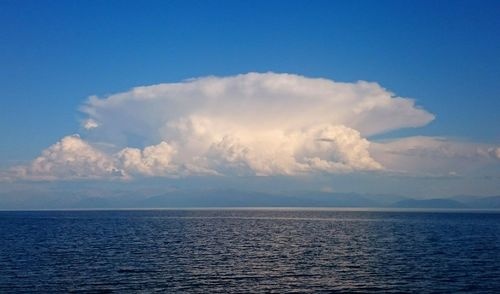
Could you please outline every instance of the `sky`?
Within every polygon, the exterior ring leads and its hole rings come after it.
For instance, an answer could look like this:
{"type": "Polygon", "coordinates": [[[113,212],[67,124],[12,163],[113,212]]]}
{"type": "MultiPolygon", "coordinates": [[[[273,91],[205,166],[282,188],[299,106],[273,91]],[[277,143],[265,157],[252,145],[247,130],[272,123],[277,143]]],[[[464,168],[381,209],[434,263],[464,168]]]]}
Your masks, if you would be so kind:
{"type": "Polygon", "coordinates": [[[345,192],[402,194],[422,198],[458,195],[500,195],[500,56],[500,5],[498,1],[86,1],[1,1],[0,7],[0,192],[21,189],[36,192],[41,186],[83,188],[125,184],[129,187],[142,187],[151,179],[167,188],[243,187],[248,190],[307,189],[345,192]]]}

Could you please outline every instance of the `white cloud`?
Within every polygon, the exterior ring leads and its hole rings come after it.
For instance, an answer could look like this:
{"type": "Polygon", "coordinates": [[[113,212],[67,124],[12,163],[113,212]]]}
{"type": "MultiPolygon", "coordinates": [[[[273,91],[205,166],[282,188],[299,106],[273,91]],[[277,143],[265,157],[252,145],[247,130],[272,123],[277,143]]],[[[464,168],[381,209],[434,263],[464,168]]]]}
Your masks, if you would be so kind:
{"type": "Polygon", "coordinates": [[[100,125],[97,122],[92,119],[87,119],[82,122],[82,127],[87,130],[93,129],[98,127],[100,125]]]}
{"type": "Polygon", "coordinates": [[[118,157],[118,161],[123,170],[132,174],[141,174],[151,176],[162,176],[174,173],[176,169],[176,166],[172,164],[172,157],[176,152],[176,150],[166,142],[162,142],[157,145],[149,146],[142,150],[135,148],[126,148],[120,151],[117,156],[118,157]]]}
{"type": "Polygon", "coordinates": [[[342,126],[318,125],[307,129],[297,130],[287,132],[280,130],[263,131],[255,134],[240,132],[234,132],[211,144],[207,156],[212,162],[212,168],[223,167],[239,174],[251,171],[258,175],[273,175],[277,174],[290,175],[314,172],[347,172],[357,170],[375,170],[383,168],[380,164],[373,160],[368,152],[369,142],[361,137],[358,131],[342,126]]]}
{"type": "Polygon", "coordinates": [[[130,91],[113,95],[103,99],[91,96],[81,110],[100,126],[94,133],[94,137],[107,138],[126,144],[130,136],[136,136],[151,144],[167,139],[174,139],[175,134],[171,133],[171,126],[181,123],[187,119],[207,120],[217,125],[225,132],[230,132],[236,129],[244,129],[250,131],[273,130],[277,129],[287,131],[324,124],[341,125],[357,130],[365,137],[395,129],[421,126],[430,122],[435,116],[416,106],[413,100],[397,97],[377,84],[362,81],[354,83],[340,83],[325,79],[312,79],[296,75],[267,73],[263,74],[250,73],[229,77],[208,77],[190,80],[180,83],[162,84],[135,88],[130,91]]]}
{"type": "Polygon", "coordinates": [[[16,168],[18,177],[43,179],[154,176],[176,177],[195,174],[240,175],[294,175],[318,172],[329,173],[382,170],[386,167],[406,168],[393,162],[395,152],[406,152],[397,159],[402,161],[411,156],[408,152],[428,152],[429,148],[419,151],[405,145],[412,140],[371,144],[367,137],[396,129],[422,126],[433,120],[434,116],[416,105],[412,99],[397,97],[376,83],[363,82],[341,83],[325,79],[314,79],[290,74],[251,73],[228,77],[207,77],[189,80],[183,82],[140,87],[103,98],[91,97],[80,109],[87,117],[81,125],[87,130],[86,141],[76,136],[66,137],[46,150],[29,166],[16,168]],[[98,146],[113,146],[104,149],[98,146]]]}
{"type": "Polygon", "coordinates": [[[15,177],[20,178],[36,180],[75,179],[79,179],[86,178],[90,179],[103,178],[122,176],[120,172],[115,166],[113,160],[107,155],[99,151],[83,140],[78,135],[66,136],[60,141],[43,151],[41,156],[37,158],[28,166],[22,166],[14,167],[13,170],[15,177]]]}

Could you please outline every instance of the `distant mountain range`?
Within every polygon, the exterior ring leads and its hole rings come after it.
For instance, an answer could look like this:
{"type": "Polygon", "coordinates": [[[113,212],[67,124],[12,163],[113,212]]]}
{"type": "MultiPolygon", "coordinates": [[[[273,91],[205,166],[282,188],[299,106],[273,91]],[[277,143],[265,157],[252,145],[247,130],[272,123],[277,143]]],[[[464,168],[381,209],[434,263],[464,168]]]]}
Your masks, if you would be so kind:
{"type": "Polygon", "coordinates": [[[480,209],[500,209],[500,196],[483,197],[473,196],[457,196],[449,198],[427,199],[413,199],[396,195],[320,192],[314,191],[307,191],[280,193],[269,193],[214,189],[215,190],[191,190],[171,191],[152,196],[136,196],[132,194],[98,195],[87,196],[84,192],[80,195],[78,193],[59,195],[50,194],[31,196],[27,194],[0,194],[0,209],[85,209],[140,208],[162,208],[225,207],[318,207],[397,208],[480,209]]]}
{"type": "Polygon", "coordinates": [[[390,207],[399,208],[456,208],[454,209],[463,208],[468,208],[468,205],[458,201],[451,199],[426,199],[422,200],[412,199],[405,199],[392,204],[390,207]]]}
{"type": "Polygon", "coordinates": [[[272,194],[249,192],[245,192],[233,190],[214,190],[195,193],[191,192],[172,192],[156,196],[150,197],[140,202],[136,203],[136,207],[348,207],[389,208],[451,208],[456,209],[460,208],[481,209],[500,209],[500,196],[483,197],[471,196],[469,197],[459,196],[451,198],[433,199],[413,199],[395,195],[358,194],[354,193],[302,192],[298,192],[283,194],[272,194]]]}
{"type": "Polygon", "coordinates": [[[452,198],[459,203],[462,203],[466,205],[466,207],[474,208],[491,209],[500,209],[500,196],[481,197],[467,196],[457,196],[452,198]]]}

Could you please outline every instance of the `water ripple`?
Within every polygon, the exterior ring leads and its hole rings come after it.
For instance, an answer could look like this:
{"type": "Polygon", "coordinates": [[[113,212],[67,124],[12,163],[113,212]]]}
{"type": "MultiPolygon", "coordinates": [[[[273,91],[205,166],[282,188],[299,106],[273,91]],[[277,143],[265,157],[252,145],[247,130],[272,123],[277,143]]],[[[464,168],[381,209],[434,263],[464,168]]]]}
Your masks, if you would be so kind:
{"type": "Polygon", "coordinates": [[[340,292],[363,293],[494,293],[500,289],[500,213],[436,213],[412,212],[266,210],[199,210],[0,212],[0,293],[150,293],[154,292],[209,293],[323,293],[340,292]]]}

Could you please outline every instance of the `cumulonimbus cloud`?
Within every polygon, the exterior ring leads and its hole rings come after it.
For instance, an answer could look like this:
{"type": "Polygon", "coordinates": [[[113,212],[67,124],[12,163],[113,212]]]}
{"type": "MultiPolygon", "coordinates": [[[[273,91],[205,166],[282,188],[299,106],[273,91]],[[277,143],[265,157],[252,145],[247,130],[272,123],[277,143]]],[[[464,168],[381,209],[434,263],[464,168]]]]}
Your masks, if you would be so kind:
{"type": "Polygon", "coordinates": [[[341,83],[326,79],[312,78],[289,74],[263,73],[250,73],[228,77],[206,77],[179,82],[140,87],[103,98],[91,97],[80,108],[86,117],[82,124],[85,140],[77,136],[68,136],[46,150],[29,165],[14,168],[20,177],[49,179],[62,178],[98,178],[109,177],[128,178],[136,176],[168,176],[173,177],[197,174],[292,175],[318,172],[327,173],[382,170],[385,166],[371,155],[369,137],[396,129],[424,126],[435,118],[432,114],[415,105],[414,100],[396,96],[376,83],[361,81],[353,83],[341,83]]]}

